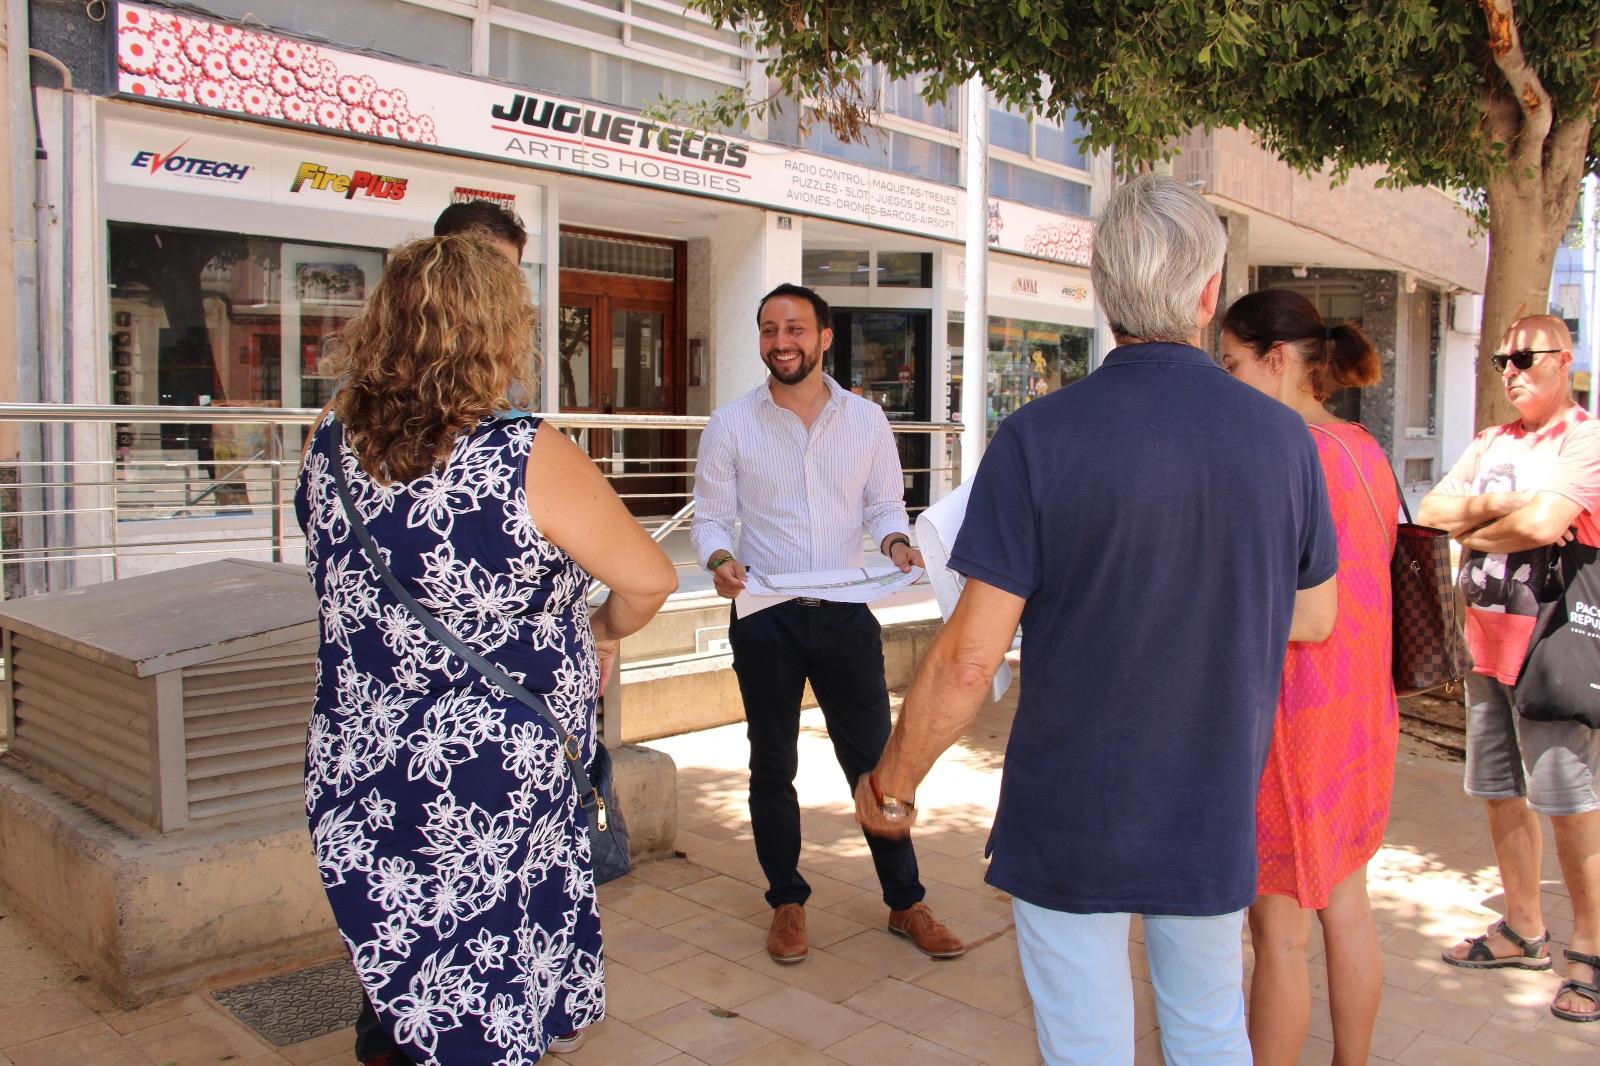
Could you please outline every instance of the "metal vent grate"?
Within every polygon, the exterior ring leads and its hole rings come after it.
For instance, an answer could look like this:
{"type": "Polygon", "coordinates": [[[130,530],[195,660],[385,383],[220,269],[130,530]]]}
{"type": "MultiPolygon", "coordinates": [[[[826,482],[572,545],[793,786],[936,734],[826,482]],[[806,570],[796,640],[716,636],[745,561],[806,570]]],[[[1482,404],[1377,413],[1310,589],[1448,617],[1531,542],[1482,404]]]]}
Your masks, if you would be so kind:
{"type": "Polygon", "coordinates": [[[299,1043],[340,1030],[354,1023],[361,1008],[361,986],[348,960],[338,961],[212,993],[212,998],[273,1044],[280,1047],[299,1043]]]}
{"type": "Polygon", "coordinates": [[[315,695],[316,639],[309,638],[272,649],[214,661],[182,671],[189,815],[192,822],[298,809],[303,803],[303,774],[307,723],[315,695]]]}
{"type": "Polygon", "coordinates": [[[669,245],[617,238],[564,232],[560,235],[559,262],[561,269],[673,281],[675,273],[675,249],[669,245]]]}
{"type": "Polygon", "coordinates": [[[14,752],[97,795],[104,796],[142,819],[151,818],[154,806],[151,783],[150,724],[153,718],[154,688],[103,666],[20,635],[13,635],[11,668],[15,717],[14,752]]]}

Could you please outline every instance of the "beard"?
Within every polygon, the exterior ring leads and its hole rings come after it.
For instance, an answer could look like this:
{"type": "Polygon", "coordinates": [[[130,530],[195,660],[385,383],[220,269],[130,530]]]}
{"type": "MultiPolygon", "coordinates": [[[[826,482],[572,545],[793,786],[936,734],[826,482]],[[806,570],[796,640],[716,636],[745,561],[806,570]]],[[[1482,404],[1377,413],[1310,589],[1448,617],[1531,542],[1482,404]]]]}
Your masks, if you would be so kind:
{"type": "Polygon", "coordinates": [[[820,364],[822,353],[820,346],[810,351],[793,348],[776,349],[762,356],[763,361],[775,379],[786,385],[795,385],[807,378],[820,364]],[[776,356],[785,356],[797,353],[800,357],[798,363],[788,370],[780,371],[775,365],[774,360],[776,356]]]}

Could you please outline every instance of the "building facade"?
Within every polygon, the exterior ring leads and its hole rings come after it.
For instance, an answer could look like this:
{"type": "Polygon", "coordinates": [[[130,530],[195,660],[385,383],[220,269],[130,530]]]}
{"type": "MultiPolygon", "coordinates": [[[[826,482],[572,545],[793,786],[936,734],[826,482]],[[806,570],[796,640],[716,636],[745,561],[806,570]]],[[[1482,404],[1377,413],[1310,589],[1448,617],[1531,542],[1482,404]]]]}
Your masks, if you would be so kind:
{"type": "Polygon", "coordinates": [[[1472,437],[1479,299],[1487,261],[1487,240],[1475,235],[1469,217],[1456,200],[1434,189],[1380,189],[1381,170],[1356,170],[1345,183],[1334,184],[1327,175],[1300,175],[1261,147],[1247,130],[1194,131],[1182,139],[1173,173],[1202,187],[1230,230],[1230,256],[1224,279],[1224,302],[1255,289],[1284,286],[1306,294],[1330,322],[1355,321],[1372,337],[1384,361],[1382,382],[1336,396],[1331,405],[1341,416],[1363,422],[1386,449],[1409,499],[1415,502],[1435,483],[1472,437]]]}
{"type": "MultiPolygon", "coordinates": [[[[962,412],[965,209],[962,93],[930,103],[918,79],[867,78],[883,118],[862,145],[837,140],[796,101],[736,132],[682,126],[645,108],[657,99],[704,101],[732,87],[766,94],[764,67],[743,38],[668,0],[353,0],[339,5],[203,0],[181,9],[131,0],[104,8],[68,0],[10,0],[27,18],[24,42],[57,60],[14,65],[9,84],[12,158],[45,153],[35,178],[12,186],[13,247],[37,250],[17,266],[15,399],[133,406],[318,408],[331,394],[323,347],[377,283],[389,248],[428,230],[448,202],[487,198],[518,213],[531,234],[522,264],[541,312],[539,408],[549,412],[702,416],[760,382],[753,314],[760,295],[786,280],[815,286],[837,309],[829,372],[903,424],[982,418],[990,431],[1015,407],[1089,373],[1110,343],[1087,277],[1093,212],[1113,184],[1108,160],[1083,154],[1076,123],[989,107],[988,320],[983,412],[962,412]]],[[[1455,365],[1471,342],[1456,329],[1458,296],[1481,287],[1483,257],[1460,211],[1444,196],[1299,179],[1241,133],[1192,134],[1175,172],[1204,186],[1230,227],[1228,295],[1279,282],[1306,289],[1331,317],[1359,319],[1385,349],[1386,383],[1341,403],[1377,431],[1411,489],[1437,477],[1457,410],[1470,430],[1471,402],[1457,403],[1455,365]]],[[[7,569],[8,596],[205,559],[151,549],[143,563],[122,546],[226,540],[251,553],[283,511],[260,464],[286,449],[256,426],[150,421],[104,433],[58,428],[1,439],[16,470],[56,470],[57,480],[13,510],[49,514],[82,471],[116,468],[117,486],[76,489],[74,513],[0,528],[0,545],[76,544],[72,562],[21,581],[7,569]]],[[[679,429],[591,431],[587,442],[641,515],[673,512],[686,494],[696,435],[679,429]]],[[[953,440],[907,434],[900,441],[910,503],[926,504],[959,476],[953,440]]]]}
{"type": "Polygon", "coordinates": [[[1586,174],[1571,226],[1556,255],[1550,290],[1550,312],[1565,320],[1574,337],[1573,387],[1575,399],[1592,411],[1600,410],[1600,391],[1595,388],[1596,371],[1600,371],[1600,294],[1600,274],[1597,270],[1600,247],[1597,225],[1600,220],[1600,179],[1586,174]]]}

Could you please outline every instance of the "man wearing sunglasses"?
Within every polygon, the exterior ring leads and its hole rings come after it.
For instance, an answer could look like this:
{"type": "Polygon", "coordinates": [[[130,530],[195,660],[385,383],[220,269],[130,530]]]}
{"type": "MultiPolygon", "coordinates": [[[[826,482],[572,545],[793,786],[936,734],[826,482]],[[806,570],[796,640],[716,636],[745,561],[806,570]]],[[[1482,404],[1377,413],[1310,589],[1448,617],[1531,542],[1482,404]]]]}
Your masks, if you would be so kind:
{"type": "MultiPolygon", "coordinates": [[[[1537,557],[1545,548],[1574,538],[1600,546],[1600,423],[1571,400],[1571,335],[1563,320],[1541,314],[1520,319],[1511,325],[1492,361],[1519,419],[1480,433],[1452,469],[1418,507],[1418,521],[1447,530],[1463,545],[1462,586],[1468,597],[1466,636],[1475,664],[1467,680],[1466,792],[1487,802],[1490,833],[1502,876],[1506,915],[1481,936],[1470,937],[1444,952],[1444,961],[1457,967],[1551,969],[1553,955],[1541,908],[1541,813],[1551,816],[1559,861],[1574,909],[1571,951],[1590,957],[1600,953],[1600,732],[1576,721],[1531,721],[1516,714],[1513,691],[1534,628],[1534,590],[1524,585],[1545,568],[1537,557]]],[[[1551,1006],[1557,1016],[1576,1021],[1600,1020],[1600,993],[1590,991],[1599,975],[1582,961],[1569,961],[1566,976],[1581,985],[1564,987],[1551,1006]]]]}

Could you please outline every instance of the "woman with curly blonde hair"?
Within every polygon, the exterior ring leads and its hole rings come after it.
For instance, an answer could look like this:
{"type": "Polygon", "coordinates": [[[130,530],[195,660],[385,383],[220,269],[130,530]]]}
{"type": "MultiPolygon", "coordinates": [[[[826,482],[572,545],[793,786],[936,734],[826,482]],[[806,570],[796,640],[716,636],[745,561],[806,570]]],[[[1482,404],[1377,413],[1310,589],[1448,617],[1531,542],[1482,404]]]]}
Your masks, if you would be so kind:
{"type": "Polygon", "coordinates": [[[295,500],[321,616],[318,680],[305,764],[307,811],[322,879],[368,1000],[357,1034],[357,1058],[370,1063],[456,1066],[535,1061],[548,1050],[568,1050],[604,1012],[604,974],[587,825],[555,733],[541,716],[484,679],[429,634],[369,564],[337,491],[333,463],[345,472],[352,503],[400,585],[461,641],[544,698],[589,763],[594,757],[595,703],[618,639],[645,624],[677,584],[672,565],[629,514],[584,452],[536,416],[499,417],[528,400],[535,315],[520,271],[480,233],[416,240],[395,252],[370,300],[339,339],[330,363],[344,380],[308,443],[295,500]],[[612,588],[607,602],[591,613],[584,595],[593,576],[612,588]]]}

